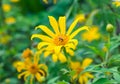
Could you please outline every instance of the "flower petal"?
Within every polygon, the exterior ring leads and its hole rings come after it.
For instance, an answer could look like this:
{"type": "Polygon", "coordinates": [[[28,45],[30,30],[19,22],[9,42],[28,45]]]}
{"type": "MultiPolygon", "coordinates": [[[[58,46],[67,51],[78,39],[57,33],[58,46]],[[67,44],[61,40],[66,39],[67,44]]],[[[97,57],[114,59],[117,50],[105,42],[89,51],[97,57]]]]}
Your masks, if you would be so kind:
{"type": "Polygon", "coordinates": [[[31,75],[30,82],[30,84],[33,84],[34,75],[31,75]]]}
{"type": "Polygon", "coordinates": [[[76,25],[78,23],[79,19],[76,19],[70,26],[67,32],[67,36],[69,36],[73,29],[76,25]]]}
{"type": "Polygon", "coordinates": [[[70,64],[70,68],[73,70],[75,70],[79,68],[80,66],[81,68],[81,66],[80,62],[72,62],[71,60],[70,64]]]}
{"type": "Polygon", "coordinates": [[[28,73],[28,71],[27,71],[20,73],[18,76],[19,80],[21,77],[21,76],[26,75],[24,74],[28,73]]]}
{"type": "Polygon", "coordinates": [[[79,82],[80,84],[84,84],[83,78],[82,75],[79,77],[79,82]]]}
{"type": "Polygon", "coordinates": [[[44,55],[45,58],[49,56],[52,52],[48,51],[46,51],[45,50],[44,55]]]}
{"type": "Polygon", "coordinates": [[[85,75],[90,78],[94,78],[94,76],[88,72],[86,72],[85,75]]]}
{"type": "Polygon", "coordinates": [[[31,73],[26,73],[24,76],[24,80],[26,80],[26,79],[30,74],[31,73]]]}
{"type": "Polygon", "coordinates": [[[37,46],[38,49],[40,49],[44,47],[45,46],[49,45],[51,43],[45,42],[40,42],[37,46]]]}
{"type": "Polygon", "coordinates": [[[56,34],[57,34],[61,33],[59,31],[58,24],[55,18],[51,16],[49,16],[48,15],[50,24],[54,30],[56,34]]]}
{"type": "Polygon", "coordinates": [[[74,51],[71,49],[67,47],[65,47],[66,52],[70,54],[72,56],[74,56],[74,51]]]}
{"type": "Polygon", "coordinates": [[[89,58],[85,58],[82,64],[82,67],[85,68],[91,64],[93,60],[89,58]]]}
{"type": "Polygon", "coordinates": [[[76,36],[80,31],[84,30],[88,30],[88,27],[86,26],[81,27],[83,28],[79,28],[70,35],[70,39],[74,38],[74,36],[76,36]]]}
{"type": "Polygon", "coordinates": [[[54,49],[55,53],[57,54],[61,52],[61,50],[62,46],[55,46],[54,49]]]}
{"type": "Polygon", "coordinates": [[[83,75],[82,77],[84,82],[84,84],[87,84],[88,80],[88,78],[87,77],[83,75]]]}
{"type": "Polygon", "coordinates": [[[78,43],[78,40],[75,39],[71,39],[70,38],[69,43],[73,43],[76,47],[78,43]]]}
{"type": "Polygon", "coordinates": [[[65,34],[66,30],[66,20],[65,15],[64,17],[60,17],[59,19],[59,23],[60,29],[61,34],[65,34]]]}
{"type": "Polygon", "coordinates": [[[53,62],[57,62],[58,60],[58,58],[56,54],[53,54],[52,57],[53,62]]]}
{"type": "Polygon", "coordinates": [[[31,40],[34,38],[38,38],[46,42],[51,42],[49,43],[53,42],[51,38],[47,36],[38,34],[33,34],[31,38],[31,40]]]}
{"type": "Polygon", "coordinates": [[[41,79],[41,75],[38,73],[35,74],[36,79],[40,82],[43,81],[41,79]]]}
{"type": "Polygon", "coordinates": [[[65,58],[65,54],[64,56],[61,52],[58,56],[60,57],[58,57],[61,63],[63,63],[67,61],[66,56],[65,58]]]}
{"type": "Polygon", "coordinates": [[[43,31],[48,35],[52,37],[53,39],[55,36],[55,34],[47,27],[43,25],[40,25],[38,26],[34,29],[38,29],[39,28],[43,31]]]}

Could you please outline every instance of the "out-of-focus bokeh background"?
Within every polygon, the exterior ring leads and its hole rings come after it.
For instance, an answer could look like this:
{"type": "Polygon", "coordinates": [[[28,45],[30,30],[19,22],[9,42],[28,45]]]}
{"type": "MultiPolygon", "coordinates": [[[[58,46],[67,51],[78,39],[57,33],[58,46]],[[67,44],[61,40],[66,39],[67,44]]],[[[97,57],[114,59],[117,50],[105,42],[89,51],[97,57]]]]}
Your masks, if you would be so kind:
{"type": "MultiPolygon", "coordinates": [[[[17,78],[18,73],[14,66],[15,61],[20,60],[23,52],[25,49],[29,48],[34,51],[36,50],[36,46],[39,41],[40,40],[34,39],[36,40],[30,40],[32,34],[35,33],[45,33],[41,31],[34,31],[35,27],[41,24],[49,26],[49,21],[48,16],[53,16],[58,20],[59,16],[66,16],[67,20],[66,24],[68,28],[69,26],[73,20],[79,17],[81,17],[81,18],[77,26],[82,26],[86,25],[92,27],[94,26],[98,28],[85,35],[81,34],[76,37],[79,41],[79,45],[75,51],[75,56],[71,59],[75,60],[79,60],[80,61],[87,57],[91,57],[94,61],[93,65],[94,64],[98,64],[103,63],[104,58],[106,54],[107,50],[109,50],[110,54],[110,56],[116,55],[116,58],[110,59],[109,64],[108,62],[109,67],[115,67],[119,68],[120,58],[120,34],[119,36],[120,30],[120,3],[117,5],[113,3],[115,1],[109,0],[56,0],[56,4],[53,0],[48,0],[47,4],[44,0],[0,0],[0,84],[23,84],[25,80],[17,78]],[[110,24],[115,28],[106,30],[107,24],[110,24]],[[107,43],[108,39],[111,39],[110,48],[107,43]]],[[[67,82],[69,82],[69,77],[65,75],[61,75],[62,71],[60,73],[60,68],[61,67],[63,68],[64,70],[64,64],[59,65],[59,63],[57,64],[55,65],[51,60],[48,61],[52,64],[48,64],[50,73],[46,83],[44,84],[68,84],[67,82]],[[54,67],[57,65],[60,67],[54,67]],[[65,82],[61,82],[59,81],[67,81],[65,82]],[[61,76],[59,77],[57,79],[57,76],[61,76]]],[[[118,82],[116,84],[120,83],[120,80],[117,79],[117,76],[120,78],[119,74],[112,76],[115,79],[110,79],[118,82]]],[[[100,78],[100,73],[98,73],[98,78],[94,79],[97,80],[100,78]]],[[[104,81],[108,81],[105,76],[104,81]]],[[[99,71],[97,72],[103,72],[103,70],[99,71]]],[[[100,83],[103,84],[107,84],[105,83],[100,83]]],[[[104,74],[102,74],[101,79],[103,75],[104,74]]],[[[93,83],[88,82],[91,84],[93,83]]],[[[45,58],[43,61],[44,62],[45,58]]],[[[109,83],[112,84],[114,83],[109,83]]]]}

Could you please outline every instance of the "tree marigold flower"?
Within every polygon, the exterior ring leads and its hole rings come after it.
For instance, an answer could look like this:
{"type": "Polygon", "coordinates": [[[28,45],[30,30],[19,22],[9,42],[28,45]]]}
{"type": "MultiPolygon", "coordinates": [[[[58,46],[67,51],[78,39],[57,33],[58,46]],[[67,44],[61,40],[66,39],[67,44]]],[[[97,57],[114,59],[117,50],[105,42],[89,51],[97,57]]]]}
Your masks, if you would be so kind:
{"type": "Polygon", "coordinates": [[[85,72],[81,74],[82,71],[91,64],[93,60],[89,58],[88,58],[84,59],[84,61],[82,63],[82,64],[79,62],[72,62],[70,63],[70,67],[74,72],[75,70],[75,74],[72,78],[73,81],[74,79],[78,78],[79,83],[82,84],[87,84],[88,80],[88,78],[93,78],[95,77],[91,74],[89,73],[91,72],[85,72]],[[82,75],[79,75],[80,74],[82,75]]]}
{"type": "Polygon", "coordinates": [[[30,76],[30,84],[32,84],[32,82],[34,78],[34,77],[38,80],[36,81],[42,82],[45,78],[47,75],[47,71],[48,69],[46,65],[45,64],[41,64],[37,63],[39,62],[39,57],[38,56],[34,56],[33,62],[32,60],[28,60],[24,62],[23,60],[23,62],[19,62],[19,68],[17,65],[16,67],[19,72],[21,72],[18,76],[18,78],[22,78],[20,77],[24,76],[24,80],[26,80],[27,77],[30,76]]]}
{"type": "Polygon", "coordinates": [[[29,59],[33,56],[33,52],[28,48],[27,49],[23,51],[22,56],[24,59],[29,59]]]}
{"type": "Polygon", "coordinates": [[[16,21],[14,17],[9,17],[5,19],[5,22],[8,24],[12,24],[16,22],[14,21],[16,21]]]}
{"type": "Polygon", "coordinates": [[[92,42],[94,40],[98,40],[100,37],[100,33],[98,31],[98,27],[94,27],[96,26],[92,27],[89,31],[84,32],[82,35],[82,39],[88,41],[88,42],[92,42]]]}
{"type": "Polygon", "coordinates": [[[8,4],[3,4],[2,7],[4,12],[9,12],[11,8],[12,7],[8,4]]]}
{"type": "Polygon", "coordinates": [[[78,23],[79,19],[79,18],[74,21],[68,29],[67,33],[66,30],[66,17],[64,16],[65,17],[60,17],[58,23],[55,18],[51,16],[49,16],[49,20],[50,24],[52,27],[54,31],[53,33],[47,26],[41,25],[37,26],[36,29],[38,29],[38,28],[45,32],[48,35],[37,34],[33,34],[31,38],[32,39],[37,37],[38,38],[42,40],[42,42],[40,42],[37,46],[39,50],[40,48],[40,50],[44,48],[46,48],[45,51],[49,50],[54,51],[54,53],[58,54],[58,53],[62,52],[63,48],[65,48],[66,52],[70,54],[71,55],[73,55],[73,49],[74,51],[76,47],[78,43],[79,42],[75,39],[73,39],[80,31],[84,30],[88,30],[88,27],[86,26],[79,28],[73,32],[72,31],[76,24],[78,23]]]}

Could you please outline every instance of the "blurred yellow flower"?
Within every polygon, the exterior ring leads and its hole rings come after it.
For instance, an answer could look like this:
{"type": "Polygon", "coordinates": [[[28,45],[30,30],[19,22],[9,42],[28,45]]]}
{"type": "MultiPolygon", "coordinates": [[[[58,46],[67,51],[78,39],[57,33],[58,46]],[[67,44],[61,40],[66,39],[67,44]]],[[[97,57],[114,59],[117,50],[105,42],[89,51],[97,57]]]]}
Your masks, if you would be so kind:
{"type": "Polygon", "coordinates": [[[117,0],[112,3],[113,4],[117,7],[119,7],[120,5],[120,1],[117,1],[117,0]]]}
{"type": "Polygon", "coordinates": [[[52,27],[54,31],[53,33],[48,27],[44,25],[40,25],[37,27],[35,28],[37,29],[39,28],[40,29],[46,33],[48,35],[37,34],[33,34],[31,38],[32,39],[37,37],[38,38],[42,40],[42,42],[41,42],[37,45],[38,49],[40,49],[41,51],[41,49],[46,47],[46,49],[47,47],[46,52],[47,50],[48,49],[55,52],[57,54],[59,54],[63,49],[64,47],[66,51],[66,52],[70,54],[70,56],[72,51],[73,53],[73,49],[74,51],[76,47],[78,43],[79,42],[75,39],[73,39],[80,31],[84,30],[88,30],[88,27],[86,26],[79,28],[73,32],[72,32],[75,26],[79,20],[80,19],[77,19],[72,23],[70,27],[69,26],[67,33],[66,31],[67,27],[66,29],[66,17],[64,16],[65,17],[60,17],[58,23],[55,18],[51,16],[49,16],[49,20],[50,24],[52,27]]]}
{"type": "Polygon", "coordinates": [[[14,2],[19,2],[19,0],[10,0],[10,1],[16,3],[14,2]]]}
{"type": "Polygon", "coordinates": [[[86,72],[82,73],[81,72],[92,63],[93,60],[89,58],[85,58],[83,62],[82,61],[82,65],[80,62],[72,62],[70,63],[70,67],[74,72],[75,70],[75,74],[72,78],[73,81],[74,79],[78,78],[79,83],[82,84],[87,84],[88,80],[88,78],[94,78],[94,77],[90,72],[86,72]]]}
{"type": "Polygon", "coordinates": [[[87,31],[82,34],[82,38],[83,40],[87,40],[88,42],[92,42],[94,40],[98,40],[100,37],[100,33],[98,31],[98,27],[95,26],[93,27],[88,31],[87,31]]]}
{"type": "Polygon", "coordinates": [[[29,59],[33,56],[33,52],[28,48],[27,49],[23,51],[22,56],[24,59],[29,59]]]}
{"type": "Polygon", "coordinates": [[[85,15],[83,14],[77,14],[75,18],[75,19],[78,18],[79,18],[79,22],[81,23],[85,21],[86,19],[85,20],[85,15]]]}
{"type": "Polygon", "coordinates": [[[108,50],[109,49],[105,46],[102,48],[103,52],[107,52],[108,50]]]}
{"type": "MultiPolygon", "coordinates": [[[[48,0],[44,0],[42,1],[46,4],[48,4],[48,0]]],[[[56,4],[57,0],[53,0],[53,3],[56,4]]]]}
{"type": "Polygon", "coordinates": [[[11,37],[9,35],[1,33],[0,36],[0,43],[2,44],[6,44],[10,41],[11,37]]]}
{"type": "Polygon", "coordinates": [[[27,60],[27,61],[22,63],[22,61],[19,66],[21,67],[16,66],[18,67],[15,68],[19,69],[17,70],[21,72],[18,76],[19,80],[22,76],[24,76],[24,80],[28,80],[26,79],[29,75],[30,77],[30,84],[32,84],[34,77],[38,80],[36,81],[42,82],[45,78],[47,75],[47,71],[48,69],[46,65],[44,64],[39,64],[39,57],[38,56],[34,56],[33,62],[32,60],[27,60]]]}
{"type": "Polygon", "coordinates": [[[9,17],[5,19],[5,22],[8,24],[12,24],[16,22],[15,18],[13,17],[9,17]]]}
{"type": "Polygon", "coordinates": [[[12,7],[8,4],[3,4],[2,7],[4,12],[9,12],[11,8],[12,7]]]}
{"type": "Polygon", "coordinates": [[[21,72],[22,68],[23,70],[25,66],[25,63],[21,61],[15,61],[14,63],[13,61],[13,66],[18,70],[16,71],[21,72]]]}

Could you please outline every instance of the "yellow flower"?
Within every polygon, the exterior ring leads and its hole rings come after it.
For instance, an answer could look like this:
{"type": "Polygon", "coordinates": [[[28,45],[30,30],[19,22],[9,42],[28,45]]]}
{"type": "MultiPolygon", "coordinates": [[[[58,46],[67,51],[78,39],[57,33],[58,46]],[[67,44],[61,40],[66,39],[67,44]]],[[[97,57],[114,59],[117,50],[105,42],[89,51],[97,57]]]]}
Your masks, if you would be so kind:
{"type": "MultiPolygon", "coordinates": [[[[48,4],[48,0],[44,0],[42,1],[46,4],[48,4]]],[[[53,3],[56,4],[57,0],[53,0],[53,3]]]]}
{"type": "Polygon", "coordinates": [[[85,21],[85,15],[83,14],[77,14],[75,18],[75,19],[78,18],[79,18],[79,22],[81,23],[85,21]]]}
{"type": "Polygon", "coordinates": [[[10,0],[10,1],[15,3],[20,1],[18,0],[10,0]]]}
{"type": "Polygon", "coordinates": [[[105,46],[102,48],[103,52],[107,52],[108,50],[109,49],[105,46]]]}
{"type": "Polygon", "coordinates": [[[78,80],[80,84],[87,84],[88,81],[88,78],[94,78],[94,76],[92,74],[90,74],[90,72],[84,72],[84,73],[82,73],[82,74],[80,73],[87,67],[92,63],[93,60],[89,58],[84,59],[84,61],[82,62],[82,64],[80,62],[72,62],[70,63],[70,66],[73,71],[75,71],[75,75],[72,77],[73,80],[77,78],[80,78],[78,80]],[[80,74],[81,74],[81,75],[80,74]]]}
{"type": "Polygon", "coordinates": [[[47,26],[41,25],[35,28],[38,29],[38,28],[40,29],[46,33],[48,35],[37,34],[33,34],[31,38],[32,39],[36,37],[42,40],[42,42],[41,42],[37,45],[38,49],[46,48],[45,51],[49,50],[54,51],[54,53],[58,54],[63,51],[63,48],[65,48],[66,52],[70,54],[71,55],[73,55],[73,49],[74,51],[76,47],[78,43],[79,42],[75,39],[73,39],[80,31],[84,30],[88,30],[88,28],[89,27],[85,26],[81,28],[79,28],[73,32],[72,31],[79,20],[80,19],[76,19],[71,25],[68,29],[67,33],[66,30],[66,17],[64,16],[65,17],[60,17],[58,23],[55,18],[51,16],[49,16],[50,25],[51,25],[54,31],[53,33],[47,26]]]}
{"type": "Polygon", "coordinates": [[[32,84],[33,79],[35,78],[38,80],[36,81],[42,82],[45,78],[47,75],[47,71],[48,69],[46,65],[45,64],[41,64],[37,63],[39,62],[39,57],[38,56],[34,56],[33,62],[32,60],[27,60],[27,61],[22,63],[20,66],[22,66],[22,68],[17,67],[18,71],[22,72],[18,75],[18,78],[22,78],[20,77],[24,76],[24,80],[26,80],[27,77],[30,76],[30,84],[32,84]]]}
{"type": "Polygon", "coordinates": [[[24,59],[29,59],[33,56],[33,52],[28,48],[27,49],[23,51],[22,56],[24,59]]]}
{"type": "Polygon", "coordinates": [[[8,4],[3,4],[2,7],[4,12],[9,12],[11,8],[12,7],[8,4]]]}
{"type": "Polygon", "coordinates": [[[117,1],[117,0],[112,3],[117,7],[119,7],[120,5],[120,1],[117,1]]]}
{"type": "Polygon", "coordinates": [[[82,38],[83,40],[87,40],[88,42],[92,42],[94,40],[98,40],[100,37],[100,33],[98,31],[98,27],[94,27],[96,26],[92,27],[89,31],[87,31],[82,34],[82,38]]]}
{"type": "Polygon", "coordinates": [[[0,36],[0,43],[2,44],[6,44],[10,41],[11,37],[9,35],[2,33],[0,36]]]}
{"type": "Polygon", "coordinates": [[[16,21],[14,17],[9,17],[5,19],[5,22],[8,24],[12,24],[16,22],[14,21],[16,21]]]}
{"type": "Polygon", "coordinates": [[[24,69],[25,65],[25,63],[20,61],[19,61],[15,61],[14,63],[13,61],[13,65],[17,70],[19,72],[23,71],[21,70],[24,69]]]}

